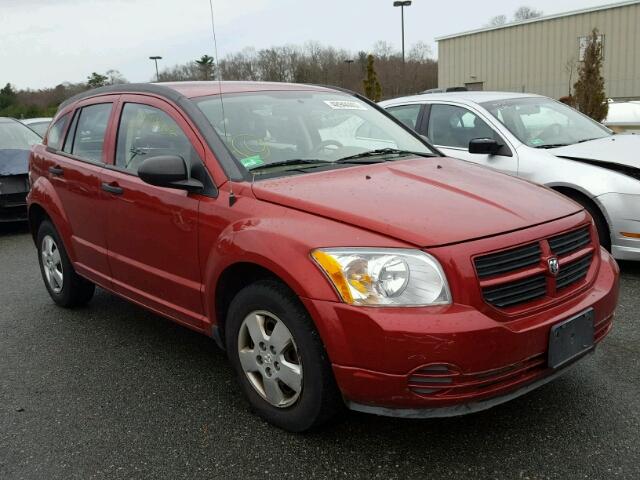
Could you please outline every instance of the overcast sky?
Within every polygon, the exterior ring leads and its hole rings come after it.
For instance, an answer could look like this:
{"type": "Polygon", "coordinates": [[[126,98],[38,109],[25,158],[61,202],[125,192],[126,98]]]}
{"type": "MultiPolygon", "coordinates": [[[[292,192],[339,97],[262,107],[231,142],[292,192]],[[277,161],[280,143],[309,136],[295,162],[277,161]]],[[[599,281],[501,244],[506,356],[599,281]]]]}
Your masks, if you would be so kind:
{"type": "MultiPolygon", "coordinates": [[[[64,81],[83,82],[91,72],[118,69],[130,82],[151,81],[155,68],[147,56],[160,55],[164,57],[159,65],[168,66],[213,53],[209,8],[209,0],[0,0],[0,86],[9,82],[20,88],[37,88],[53,86],[64,81]]],[[[312,40],[354,51],[370,49],[376,40],[385,40],[400,48],[400,11],[392,6],[393,0],[214,0],[219,56],[251,46],[257,49],[276,45],[299,44],[312,40]]],[[[503,14],[510,16],[518,6],[525,4],[550,14],[614,2],[607,0],[562,0],[510,1],[503,0],[461,1],[414,0],[412,6],[406,9],[406,40],[408,45],[420,40],[431,44],[437,53],[434,37],[481,27],[493,16],[503,14]]]]}

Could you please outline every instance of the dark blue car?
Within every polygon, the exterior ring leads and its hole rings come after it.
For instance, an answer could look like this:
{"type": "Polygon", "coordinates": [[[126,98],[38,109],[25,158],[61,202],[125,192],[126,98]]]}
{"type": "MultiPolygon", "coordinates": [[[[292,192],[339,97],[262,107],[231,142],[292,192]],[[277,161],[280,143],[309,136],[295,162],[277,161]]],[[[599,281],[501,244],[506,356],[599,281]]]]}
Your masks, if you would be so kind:
{"type": "Polygon", "coordinates": [[[27,216],[26,203],[26,196],[29,190],[28,171],[28,160],[31,146],[42,141],[40,136],[21,123],[13,119],[0,117],[0,222],[5,222],[26,220],[27,216]]]}

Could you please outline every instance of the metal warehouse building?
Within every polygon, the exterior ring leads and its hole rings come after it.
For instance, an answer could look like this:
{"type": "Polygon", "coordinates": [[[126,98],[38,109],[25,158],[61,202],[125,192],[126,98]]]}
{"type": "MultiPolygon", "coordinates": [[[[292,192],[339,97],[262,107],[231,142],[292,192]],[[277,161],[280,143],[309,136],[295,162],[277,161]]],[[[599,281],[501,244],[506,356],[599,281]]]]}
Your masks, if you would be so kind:
{"type": "Polygon", "coordinates": [[[587,37],[595,26],[599,30],[604,47],[604,73],[607,96],[611,98],[640,98],[640,0],[622,2],[492,27],[437,38],[438,46],[438,79],[440,88],[464,86],[474,90],[494,90],[537,93],[556,98],[567,95],[577,77],[577,66],[583,53],[587,37]]]}

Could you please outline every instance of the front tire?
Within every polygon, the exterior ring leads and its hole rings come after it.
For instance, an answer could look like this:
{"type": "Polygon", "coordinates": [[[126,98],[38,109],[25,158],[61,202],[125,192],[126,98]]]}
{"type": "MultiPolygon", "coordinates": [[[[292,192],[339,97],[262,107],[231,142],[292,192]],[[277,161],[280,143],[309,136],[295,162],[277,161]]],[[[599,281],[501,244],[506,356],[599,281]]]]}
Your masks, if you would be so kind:
{"type": "Polygon", "coordinates": [[[46,220],[40,224],[37,235],[38,255],[41,273],[46,287],[53,301],[60,306],[69,308],[86,304],[93,296],[96,285],[81,277],[75,272],[59,235],[55,228],[50,221],[46,220]]]}
{"type": "Polygon", "coordinates": [[[294,432],[302,432],[318,426],[328,421],[338,413],[343,405],[326,352],[309,314],[296,296],[282,283],[272,280],[265,280],[250,285],[241,290],[232,301],[228,312],[225,338],[227,351],[231,362],[238,376],[242,390],[254,410],[267,421],[283,429],[294,432]]]}

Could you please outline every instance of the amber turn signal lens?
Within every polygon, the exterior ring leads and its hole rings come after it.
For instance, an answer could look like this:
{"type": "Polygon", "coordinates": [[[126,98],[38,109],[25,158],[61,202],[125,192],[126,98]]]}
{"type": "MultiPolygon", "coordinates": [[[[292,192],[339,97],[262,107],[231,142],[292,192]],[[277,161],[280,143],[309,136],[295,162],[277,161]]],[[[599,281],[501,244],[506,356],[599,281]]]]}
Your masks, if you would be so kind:
{"type": "Polygon", "coordinates": [[[640,233],[634,233],[624,232],[620,232],[622,236],[629,238],[633,238],[640,239],[640,233]]]}
{"type": "Polygon", "coordinates": [[[314,250],[312,253],[312,257],[325,272],[335,286],[344,301],[348,303],[353,303],[353,298],[351,294],[350,289],[344,276],[341,265],[335,260],[335,258],[320,250],[314,250]]]}

